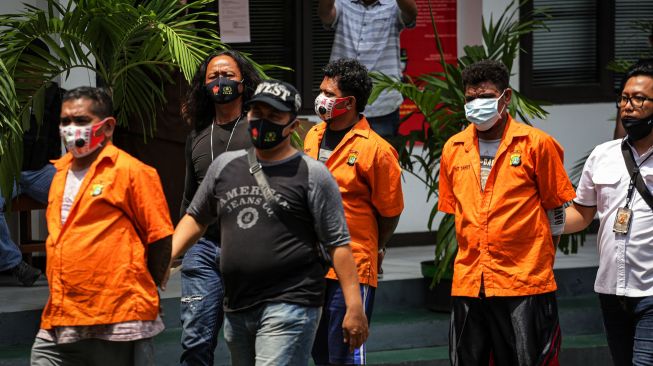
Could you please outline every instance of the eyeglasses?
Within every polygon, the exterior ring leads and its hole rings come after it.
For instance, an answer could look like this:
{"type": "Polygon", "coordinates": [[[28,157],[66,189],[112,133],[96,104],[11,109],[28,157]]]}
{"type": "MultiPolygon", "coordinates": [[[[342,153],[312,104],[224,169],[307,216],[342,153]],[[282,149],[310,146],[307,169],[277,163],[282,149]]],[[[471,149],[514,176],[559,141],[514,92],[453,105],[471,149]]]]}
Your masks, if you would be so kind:
{"type": "Polygon", "coordinates": [[[653,101],[653,99],[651,98],[646,97],[642,96],[637,96],[627,97],[622,95],[617,98],[616,103],[617,108],[622,108],[624,107],[630,102],[633,108],[640,108],[643,106],[644,102],[648,100],[653,101]]]}

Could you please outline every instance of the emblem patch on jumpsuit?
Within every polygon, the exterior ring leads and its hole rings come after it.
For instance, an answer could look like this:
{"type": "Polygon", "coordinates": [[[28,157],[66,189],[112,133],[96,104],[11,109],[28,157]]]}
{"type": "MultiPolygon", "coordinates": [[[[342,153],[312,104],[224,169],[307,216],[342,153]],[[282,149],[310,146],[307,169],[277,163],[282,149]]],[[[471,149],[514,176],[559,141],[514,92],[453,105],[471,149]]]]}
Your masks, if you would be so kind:
{"type": "Polygon", "coordinates": [[[520,154],[511,154],[510,157],[510,165],[513,166],[519,166],[521,163],[521,159],[520,154]]]}
{"type": "Polygon", "coordinates": [[[357,159],[358,153],[356,152],[350,152],[350,153],[347,160],[347,164],[351,166],[353,166],[355,163],[357,159]]]}
{"type": "Polygon", "coordinates": [[[96,197],[94,196],[98,196],[102,193],[103,189],[104,186],[101,184],[93,184],[91,192],[91,196],[96,197]]]}

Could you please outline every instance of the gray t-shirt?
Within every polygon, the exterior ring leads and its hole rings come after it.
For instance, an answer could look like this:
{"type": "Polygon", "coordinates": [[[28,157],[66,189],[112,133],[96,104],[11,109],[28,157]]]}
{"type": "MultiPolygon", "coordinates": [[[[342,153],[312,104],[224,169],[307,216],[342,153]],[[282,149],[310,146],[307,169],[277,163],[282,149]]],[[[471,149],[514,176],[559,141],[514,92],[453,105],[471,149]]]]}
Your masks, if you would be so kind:
{"type": "Polygon", "coordinates": [[[479,145],[480,165],[480,170],[481,174],[480,181],[482,190],[484,190],[486,183],[494,162],[495,157],[502,139],[490,140],[479,139],[478,141],[479,145]]]}
{"type": "Polygon", "coordinates": [[[280,220],[267,204],[253,175],[249,173],[249,166],[245,150],[223,153],[211,165],[187,211],[192,216],[201,224],[219,223],[222,248],[220,265],[225,287],[225,311],[235,311],[245,309],[264,302],[288,302],[308,306],[320,306],[323,302],[325,269],[319,261],[316,246],[318,241],[327,248],[348,244],[350,240],[339,190],[331,174],[324,165],[302,153],[298,153],[287,159],[271,163],[261,162],[270,186],[287,212],[285,223],[280,220]],[[290,228],[285,225],[291,220],[290,228]]]}

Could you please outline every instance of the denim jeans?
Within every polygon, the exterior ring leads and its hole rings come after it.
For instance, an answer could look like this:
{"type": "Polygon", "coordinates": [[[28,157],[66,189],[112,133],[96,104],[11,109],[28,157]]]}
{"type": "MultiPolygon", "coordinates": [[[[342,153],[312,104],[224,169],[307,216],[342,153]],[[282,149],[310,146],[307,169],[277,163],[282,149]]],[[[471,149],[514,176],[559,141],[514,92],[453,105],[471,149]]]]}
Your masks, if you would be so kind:
{"type": "MultiPolygon", "coordinates": [[[[18,185],[14,184],[14,188],[12,194],[12,198],[20,194],[25,194],[39,202],[43,203],[47,203],[49,188],[56,170],[53,165],[48,164],[39,170],[33,171],[25,171],[21,172],[18,185]]],[[[0,271],[11,269],[21,262],[22,256],[16,244],[12,241],[8,226],[5,217],[5,200],[0,191],[0,271]]]]}
{"type": "Polygon", "coordinates": [[[309,307],[288,303],[263,303],[251,309],[235,312],[227,312],[225,318],[224,336],[230,351],[232,360],[232,366],[307,366],[321,313],[321,307],[309,307]]]}
{"type": "Polygon", "coordinates": [[[220,248],[213,242],[203,237],[187,251],[182,261],[181,282],[181,302],[180,306],[182,329],[181,343],[183,349],[180,361],[182,365],[213,365],[214,355],[219,331],[223,321],[223,298],[224,294],[222,280],[219,268],[220,248]]]}
{"type": "Polygon", "coordinates": [[[636,366],[653,365],[653,296],[643,297],[628,297],[612,295],[599,294],[605,329],[608,343],[612,357],[615,366],[636,366]]]}
{"type": "Polygon", "coordinates": [[[397,110],[386,115],[375,117],[366,117],[372,129],[383,138],[388,139],[393,137],[397,135],[400,121],[400,116],[398,108],[397,110]]]}

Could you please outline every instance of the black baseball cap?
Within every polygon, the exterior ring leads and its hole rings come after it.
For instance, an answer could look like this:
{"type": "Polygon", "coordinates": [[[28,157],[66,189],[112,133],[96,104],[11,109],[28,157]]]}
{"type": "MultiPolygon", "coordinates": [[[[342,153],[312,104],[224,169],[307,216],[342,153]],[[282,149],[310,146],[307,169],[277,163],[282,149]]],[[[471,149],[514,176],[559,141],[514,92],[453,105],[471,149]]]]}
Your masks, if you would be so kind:
{"type": "Polygon", "coordinates": [[[256,102],[260,102],[265,103],[282,112],[290,112],[297,115],[301,107],[301,97],[295,87],[288,83],[278,80],[270,79],[272,80],[265,80],[258,84],[253,96],[246,104],[247,107],[256,102]]]}

